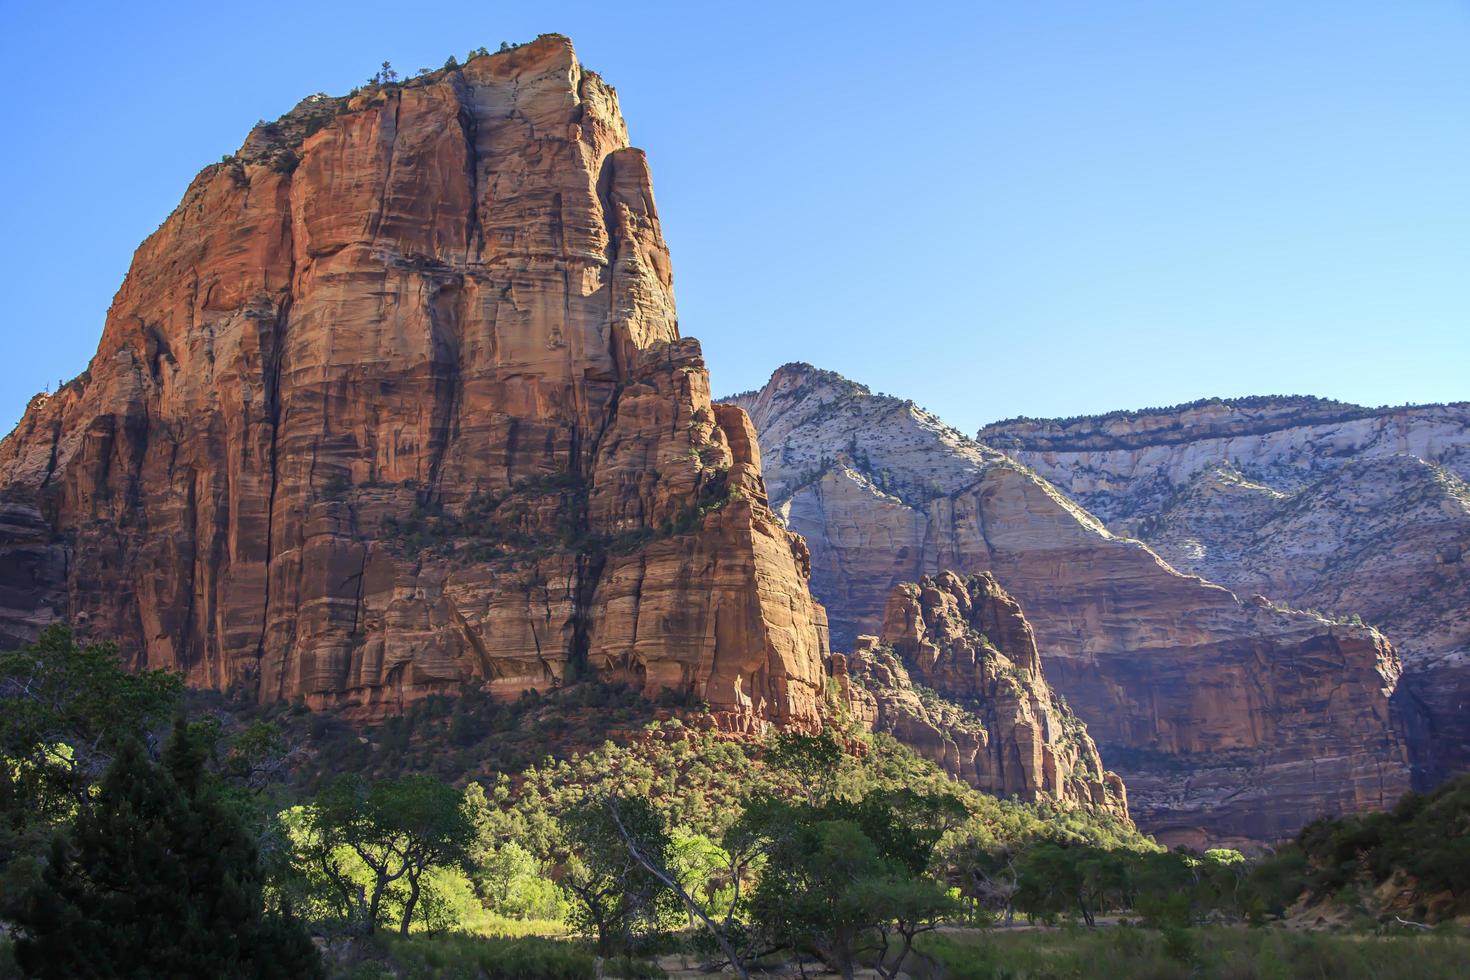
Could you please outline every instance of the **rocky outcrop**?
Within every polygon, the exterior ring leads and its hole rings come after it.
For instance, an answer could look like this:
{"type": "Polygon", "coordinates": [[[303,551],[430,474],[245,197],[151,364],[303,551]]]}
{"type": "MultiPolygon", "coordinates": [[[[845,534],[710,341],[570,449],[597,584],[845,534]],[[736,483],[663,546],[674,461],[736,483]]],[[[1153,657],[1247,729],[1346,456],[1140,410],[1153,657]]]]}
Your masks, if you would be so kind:
{"type": "Polygon", "coordinates": [[[1032,630],[1017,603],[987,573],[964,579],[948,571],[896,587],[889,598],[881,637],[859,636],[844,671],[859,681],[867,697],[848,697],[871,729],[888,732],[957,777],[991,794],[1028,800],[1046,799],[1107,811],[1127,820],[1127,798],[1121,778],[1105,769],[1085,726],[1047,685],[1032,630]]]}
{"type": "Polygon", "coordinates": [[[1401,719],[1392,718],[1389,699],[1398,682],[1399,661],[1391,645],[1373,629],[1240,598],[1227,589],[1176,571],[1142,542],[1116,535],[1030,468],[959,433],[909,402],[873,395],[864,387],[805,365],[787,365],[762,390],[732,399],[748,411],[760,432],[771,499],[812,550],[813,590],[827,606],[839,647],[857,633],[877,632],[893,585],[950,569],[964,575],[990,571],[1024,607],[1044,656],[1047,679],[1067,700],[1128,786],[1131,810],[1140,827],[1172,842],[1269,841],[1288,834],[1315,816],[1390,804],[1411,785],[1401,719]]]}
{"type": "Polygon", "coordinates": [[[373,712],[469,681],[506,694],[557,685],[584,670],[697,693],[732,724],[816,725],[826,621],[806,588],[807,551],[768,511],[754,432],[741,410],[712,404],[698,344],[679,337],[670,269],[643,153],[629,146],[615,91],[579,64],[567,39],[555,35],[399,85],[371,86],[344,100],[315,95],[277,123],[257,127],[236,155],[199,173],[178,208],[138,250],[88,371],[50,397],[37,397],[0,454],[0,640],[15,643],[51,619],[68,619],[86,636],[116,639],[133,664],[181,669],[191,684],[373,712]]]}
{"type": "Polygon", "coordinates": [[[1417,723],[1409,740],[1422,786],[1470,769],[1470,563],[1470,404],[1371,409],[1312,399],[1257,398],[1054,422],[1023,420],[991,426],[981,432],[1107,519],[1114,531],[1139,536],[1175,566],[1247,594],[1262,594],[1284,604],[1318,609],[1335,618],[1359,618],[1383,630],[1404,658],[1404,675],[1397,694],[1417,723]]]}
{"type": "MultiPolygon", "coordinates": [[[[748,411],[760,434],[771,499],[791,527],[808,529],[813,550],[813,589],[829,608],[836,647],[849,647],[858,634],[878,634],[893,587],[947,569],[970,571],[965,562],[947,564],[931,550],[928,512],[934,507],[945,513],[951,492],[977,484],[1010,465],[1006,455],[976,443],[910,402],[872,394],[866,387],[832,373],[799,363],[778,369],[763,390],[734,397],[729,402],[748,411]]],[[[1063,516],[1065,522],[1096,522],[1057,496],[1057,504],[1076,513],[1063,516]]]]}

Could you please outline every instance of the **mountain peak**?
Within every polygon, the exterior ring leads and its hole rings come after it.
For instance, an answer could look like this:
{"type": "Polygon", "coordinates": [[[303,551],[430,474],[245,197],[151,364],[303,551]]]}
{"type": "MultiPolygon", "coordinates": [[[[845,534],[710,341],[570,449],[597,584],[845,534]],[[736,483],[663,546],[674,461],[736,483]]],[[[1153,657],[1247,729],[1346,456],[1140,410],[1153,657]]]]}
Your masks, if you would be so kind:
{"type": "Polygon", "coordinates": [[[181,670],[190,684],[374,716],[467,684],[506,698],[589,674],[705,700],[732,728],[817,727],[826,620],[807,590],[803,548],[768,509],[751,423],[740,410],[713,404],[698,342],[679,337],[668,257],[644,154],[630,147],[614,90],[580,66],[566,37],[549,36],[406,80],[384,73],[347,97],[310,96],[276,122],[255,126],[238,154],[199,173],[175,210],[140,247],[110,309],[92,370],[51,398],[37,401],[0,449],[0,568],[15,569],[0,616],[0,647],[29,639],[49,621],[67,614],[84,637],[115,640],[131,664],[181,670]]]}

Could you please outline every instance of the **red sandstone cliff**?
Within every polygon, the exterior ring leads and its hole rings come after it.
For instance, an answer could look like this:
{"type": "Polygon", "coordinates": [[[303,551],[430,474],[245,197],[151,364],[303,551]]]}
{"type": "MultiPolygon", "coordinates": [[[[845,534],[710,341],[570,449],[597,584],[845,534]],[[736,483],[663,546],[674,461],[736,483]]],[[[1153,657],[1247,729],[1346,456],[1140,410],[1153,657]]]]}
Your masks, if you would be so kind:
{"type": "Polygon", "coordinates": [[[1127,799],[1121,778],[1106,770],[1086,727],[1047,684],[1033,631],[1018,603],[987,574],[965,578],[945,572],[895,587],[888,600],[881,637],[859,636],[850,659],[833,655],[839,684],[849,675],[861,684],[848,697],[869,728],[888,732],[952,774],[987,793],[1030,800],[1046,798],[1105,810],[1127,819],[1127,799]]]}
{"type": "Polygon", "coordinates": [[[713,405],[697,343],[679,337],[669,264],[643,153],[630,147],[614,90],[580,66],[567,39],[549,37],[401,85],[370,87],[348,100],[314,96],[277,123],[255,129],[234,158],[201,171],[174,212],[138,250],[88,371],[52,396],[36,398],[0,453],[0,644],[17,642],[51,619],[69,619],[86,636],[115,638],[135,664],[181,668],[191,684],[370,710],[473,680],[504,692],[558,684],[580,669],[696,692],[733,723],[815,724],[826,618],[807,591],[805,546],[770,517],[753,429],[740,409],[713,405]]]}

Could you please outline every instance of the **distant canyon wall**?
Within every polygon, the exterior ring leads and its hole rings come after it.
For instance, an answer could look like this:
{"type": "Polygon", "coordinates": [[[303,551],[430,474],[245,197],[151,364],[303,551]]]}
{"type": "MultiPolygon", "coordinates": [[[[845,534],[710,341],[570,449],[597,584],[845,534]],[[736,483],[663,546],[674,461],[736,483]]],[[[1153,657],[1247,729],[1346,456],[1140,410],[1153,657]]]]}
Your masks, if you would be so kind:
{"type": "Polygon", "coordinates": [[[1253,398],[1062,421],[1019,420],[985,427],[979,438],[1010,453],[1106,520],[1114,531],[1138,536],[1174,566],[1248,595],[1258,593],[1292,606],[1317,609],[1335,617],[1357,617],[1383,630],[1403,657],[1404,674],[1396,695],[1415,724],[1410,738],[1422,787],[1470,769],[1470,537],[1470,403],[1372,409],[1308,398],[1253,398]]]}
{"type": "Polygon", "coordinates": [[[909,402],[873,395],[862,385],[803,364],[778,369],[764,389],[731,399],[749,412],[760,434],[772,500],[812,549],[813,590],[828,608],[838,649],[881,627],[887,595],[895,584],[946,571],[992,574],[1027,612],[1051,686],[1063,694],[1099,744],[1103,761],[1126,780],[1132,813],[1142,828],[1174,842],[1274,841],[1321,814],[1388,805],[1411,786],[1408,734],[1421,722],[1413,705],[1391,701],[1399,680],[1400,662],[1389,640],[1372,629],[1237,596],[1225,588],[1176,571],[1144,543],[1119,536],[1033,470],[945,425],[909,402]]]}

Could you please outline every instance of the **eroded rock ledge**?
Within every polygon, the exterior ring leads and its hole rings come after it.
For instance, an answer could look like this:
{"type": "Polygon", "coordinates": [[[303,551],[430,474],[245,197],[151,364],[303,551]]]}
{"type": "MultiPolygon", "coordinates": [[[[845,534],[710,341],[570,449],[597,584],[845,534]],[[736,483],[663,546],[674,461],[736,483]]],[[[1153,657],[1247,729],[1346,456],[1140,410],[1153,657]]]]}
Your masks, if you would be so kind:
{"type": "Polygon", "coordinates": [[[1046,799],[1103,810],[1127,820],[1127,798],[1122,779],[1105,769],[1087,728],[1046,682],[1034,634],[1019,605],[987,574],[962,578],[951,571],[895,587],[888,602],[881,636],[859,636],[850,659],[834,653],[834,673],[856,715],[871,729],[885,731],[980,790],[1001,796],[1030,800],[1046,799]]]}

